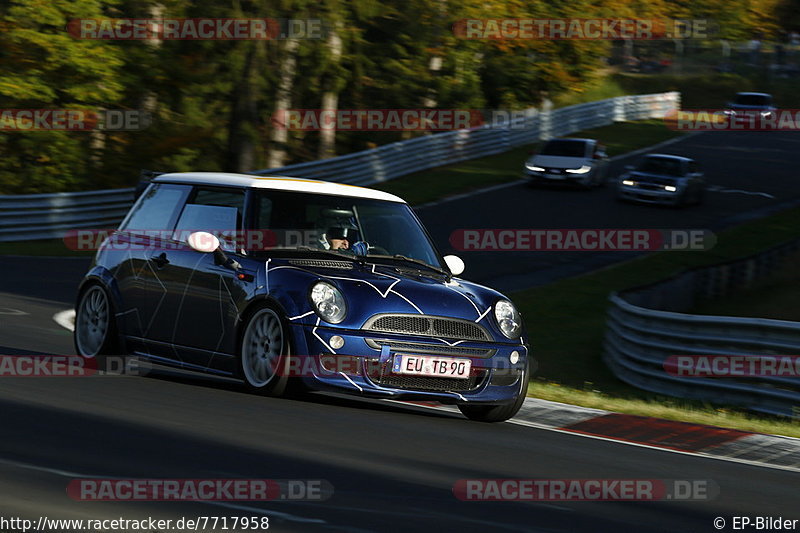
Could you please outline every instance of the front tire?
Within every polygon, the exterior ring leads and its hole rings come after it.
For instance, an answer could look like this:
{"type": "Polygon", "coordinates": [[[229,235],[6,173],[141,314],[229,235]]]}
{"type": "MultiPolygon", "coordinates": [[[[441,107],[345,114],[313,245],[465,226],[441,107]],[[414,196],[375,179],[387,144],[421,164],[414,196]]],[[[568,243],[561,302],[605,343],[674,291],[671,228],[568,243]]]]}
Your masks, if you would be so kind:
{"type": "Polygon", "coordinates": [[[289,383],[290,355],[290,343],[284,321],[277,311],[266,305],[255,310],[250,316],[241,339],[239,353],[239,371],[245,385],[249,391],[264,395],[277,397],[285,394],[289,383]]]}
{"type": "Polygon", "coordinates": [[[506,421],[517,414],[521,408],[527,395],[530,371],[530,362],[528,361],[520,379],[520,389],[516,398],[512,401],[505,404],[487,406],[464,404],[458,404],[459,411],[469,419],[475,421],[491,423],[506,421]]]}

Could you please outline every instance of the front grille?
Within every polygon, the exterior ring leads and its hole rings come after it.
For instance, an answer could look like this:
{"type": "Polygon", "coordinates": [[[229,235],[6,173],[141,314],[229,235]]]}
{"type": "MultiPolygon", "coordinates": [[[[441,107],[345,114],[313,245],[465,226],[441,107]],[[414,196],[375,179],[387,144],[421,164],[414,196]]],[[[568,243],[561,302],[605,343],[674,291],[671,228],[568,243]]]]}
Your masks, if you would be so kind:
{"type": "Polygon", "coordinates": [[[664,190],[663,186],[655,184],[647,183],[641,183],[640,181],[639,186],[641,189],[652,190],[660,190],[658,191],[664,190]]]}
{"type": "Polygon", "coordinates": [[[388,345],[391,352],[398,352],[414,354],[425,354],[429,353],[433,354],[454,356],[487,358],[491,357],[496,353],[496,349],[486,348],[478,348],[409,342],[390,339],[365,339],[367,345],[373,349],[380,350],[384,345],[388,345]]]}
{"type": "Polygon", "coordinates": [[[298,259],[296,260],[290,260],[289,263],[296,266],[300,266],[320,268],[326,268],[345,269],[349,270],[353,269],[353,263],[345,261],[326,260],[298,259]]]}
{"type": "Polygon", "coordinates": [[[371,318],[364,324],[363,329],[373,331],[418,335],[434,337],[441,337],[465,340],[491,340],[489,334],[478,324],[466,320],[443,317],[435,317],[420,315],[377,315],[371,318]]]}
{"type": "Polygon", "coordinates": [[[430,391],[446,392],[447,391],[460,392],[474,390],[482,384],[486,376],[486,371],[481,369],[474,369],[469,378],[461,379],[444,378],[395,374],[391,372],[391,359],[380,366],[376,360],[369,360],[371,364],[367,364],[367,376],[375,383],[383,386],[407,390],[430,391]]]}

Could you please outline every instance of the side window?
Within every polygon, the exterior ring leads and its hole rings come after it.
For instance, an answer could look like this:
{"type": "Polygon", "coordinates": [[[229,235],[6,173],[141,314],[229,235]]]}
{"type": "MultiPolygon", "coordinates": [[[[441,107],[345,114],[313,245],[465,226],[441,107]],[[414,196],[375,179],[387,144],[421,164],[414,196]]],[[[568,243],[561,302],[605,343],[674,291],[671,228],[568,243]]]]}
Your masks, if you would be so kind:
{"type": "Polygon", "coordinates": [[[183,185],[163,184],[156,183],[151,185],[139,198],[122,224],[120,230],[132,232],[143,231],[172,231],[176,220],[186,198],[191,190],[190,186],[183,185]]]}
{"type": "Polygon", "coordinates": [[[212,233],[220,239],[222,248],[228,251],[235,251],[236,245],[237,232],[241,229],[244,206],[244,191],[240,190],[208,187],[198,187],[190,198],[182,212],[175,228],[174,240],[185,242],[191,232],[202,231],[212,233]]]}

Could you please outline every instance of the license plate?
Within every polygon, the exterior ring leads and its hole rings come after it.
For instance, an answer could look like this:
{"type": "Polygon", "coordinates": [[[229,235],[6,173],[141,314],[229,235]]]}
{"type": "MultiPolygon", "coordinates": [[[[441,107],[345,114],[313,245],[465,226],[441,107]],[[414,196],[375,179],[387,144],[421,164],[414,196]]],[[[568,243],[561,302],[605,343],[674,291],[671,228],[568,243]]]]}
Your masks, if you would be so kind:
{"type": "Polygon", "coordinates": [[[393,373],[438,377],[463,379],[469,377],[471,366],[471,360],[460,358],[453,358],[430,356],[404,355],[396,355],[393,364],[393,373]]]}

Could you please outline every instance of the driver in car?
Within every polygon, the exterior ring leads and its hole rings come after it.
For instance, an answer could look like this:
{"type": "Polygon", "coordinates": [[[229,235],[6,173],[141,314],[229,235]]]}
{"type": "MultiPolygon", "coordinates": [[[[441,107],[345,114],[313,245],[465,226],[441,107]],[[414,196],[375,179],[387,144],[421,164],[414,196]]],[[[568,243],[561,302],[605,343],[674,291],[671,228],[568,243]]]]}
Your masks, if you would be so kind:
{"type": "Polygon", "coordinates": [[[331,250],[346,250],[350,248],[350,242],[357,242],[357,230],[350,227],[331,227],[325,232],[325,237],[331,250]]]}

